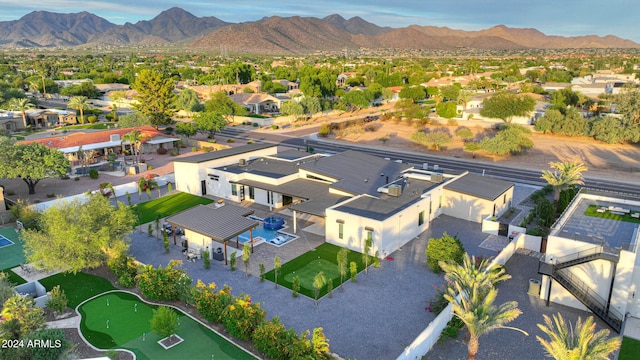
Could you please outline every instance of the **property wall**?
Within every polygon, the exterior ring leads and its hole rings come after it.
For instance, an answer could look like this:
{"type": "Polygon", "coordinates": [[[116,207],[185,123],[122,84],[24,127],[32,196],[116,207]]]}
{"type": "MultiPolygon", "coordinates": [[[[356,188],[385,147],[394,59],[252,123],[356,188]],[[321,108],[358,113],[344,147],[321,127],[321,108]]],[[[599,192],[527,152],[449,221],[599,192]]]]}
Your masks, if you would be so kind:
{"type": "MultiPolygon", "coordinates": [[[[640,271],[633,271],[632,275],[632,279],[628,290],[629,294],[628,298],[627,311],[634,317],[640,318],[640,271]]],[[[634,269],[640,269],[640,258],[637,254],[637,250],[638,246],[636,244],[636,251],[636,255],[634,263],[635,264],[634,269]]],[[[639,227],[636,230],[636,243],[637,244],[639,234],[639,227]]]]}
{"type": "Polygon", "coordinates": [[[496,199],[492,201],[445,189],[443,202],[444,214],[461,219],[481,223],[483,218],[494,215],[494,204],[495,206],[495,217],[499,216],[503,213],[510,207],[513,196],[513,186],[496,199]]]}

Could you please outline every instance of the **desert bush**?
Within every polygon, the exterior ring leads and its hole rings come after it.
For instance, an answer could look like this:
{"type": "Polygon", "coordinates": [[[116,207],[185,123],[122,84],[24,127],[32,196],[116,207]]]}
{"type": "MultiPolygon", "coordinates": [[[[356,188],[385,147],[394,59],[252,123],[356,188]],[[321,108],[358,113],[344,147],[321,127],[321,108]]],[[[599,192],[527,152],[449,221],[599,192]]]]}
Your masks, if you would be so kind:
{"type": "Polygon", "coordinates": [[[451,236],[445,231],[441,238],[430,238],[426,249],[427,261],[427,265],[436,273],[442,272],[442,269],[440,268],[439,261],[449,262],[462,263],[464,253],[465,253],[463,245],[457,236],[451,236]]]}
{"type": "Polygon", "coordinates": [[[99,177],[99,172],[96,170],[95,169],[91,169],[90,171],[89,169],[89,177],[92,179],[98,179],[99,177]]]}
{"type": "Polygon", "coordinates": [[[318,135],[322,137],[327,137],[331,132],[331,128],[329,124],[324,124],[320,126],[319,130],[318,135]]]}

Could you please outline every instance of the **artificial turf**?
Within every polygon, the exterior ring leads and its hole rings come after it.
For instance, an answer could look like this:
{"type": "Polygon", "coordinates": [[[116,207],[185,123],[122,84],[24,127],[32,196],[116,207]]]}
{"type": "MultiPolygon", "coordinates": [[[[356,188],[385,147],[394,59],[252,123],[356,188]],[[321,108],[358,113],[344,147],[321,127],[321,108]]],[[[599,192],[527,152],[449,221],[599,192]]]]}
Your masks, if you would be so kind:
{"type": "MultiPolygon", "coordinates": [[[[313,284],[314,278],[320,271],[324,272],[327,282],[331,281],[334,290],[341,284],[340,273],[337,264],[337,255],[341,247],[328,243],[324,243],[316,248],[297,257],[286,263],[281,265],[277,283],[292,290],[293,279],[297,274],[300,278],[300,289],[299,293],[309,297],[314,298],[314,291],[313,284]]],[[[349,263],[354,262],[357,264],[358,273],[364,269],[364,265],[361,252],[349,251],[348,256],[347,273],[342,282],[350,280],[349,263]]],[[[271,270],[265,274],[265,278],[275,283],[275,271],[271,270]]],[[[325,285],[319,292],[319,297],[324,296],[329,291],[325,285]]],[[[369,265],[374,261],[370,260],[369,265]]]]}
{"type": "Polygon", "coordinates": [[[623,337],[621,346],[618,357],[619,360],[630,360],[637,359],[640,352],[640,341],[627,337],[623,337]]]}
{"type": "Polygon", "coordinates": [[[254,359],[254,357],[206,327],[179,311],[174,309],[179,316],[179,325],[176,334],[185,340],[181,343],[167,350],[157,343],[161,338],[150,329],[150,321],[153,315],[153,310],[158,306],[148,304],[142,301],[134,294],[117,291],[104,294],[88,301],[80,306],[78,310],[82,316],[81,330],[86,339],[93,345],[101,349],[122,348],[133,351],[138,359],[201,359],[205,360],[212,359],[254,359]],[[110,323],[107,329],[107,319],[110,323]]]}
{"type": "Polygon", "coordinates": [[[138,204],[133,205],[132,209],[134,213],[138,214],[138,224],[144,224],[154,221],[159,217],[161,218],[173,215],[180,212],[201,204],[204,205],[212,203],[214,201],[208,198],[180,192],[175,194],[166,196],[138,204]]]}
{"type": "Polygon", "coordinates": [[[619,214],[614,214],[607,210],[603,213],[599,213],[595,210],[599,207],[595,205],[589,205],[587,209],[584,214],[585,216],[589,216],[608,219],[619,221],[631,222],[632,223],[640,223],[640,218],[634,218],[630,216],[633,213],[635,213],[635,211],[628,214],[621,215],[619,214]]]}
{"type": "Polygon", "coordinates": [[[107,291],[115,290],[116,289],[107,279],[97,276],[81,272],[75,274],[71,273],[59,273],[40,280],[39,281],[49,292],[54,286],[59,285],[67,297],[68,301],[67,307],[74,308],[87,299],[107,291]]]}
{"type": "Polygon", "coordinates": [[[8,269],[0,270],[8,275],[8,280],[11,284],[18,285],[26,283],[26,280],[21,277],[14,272],[9,268],[8,269]]]}

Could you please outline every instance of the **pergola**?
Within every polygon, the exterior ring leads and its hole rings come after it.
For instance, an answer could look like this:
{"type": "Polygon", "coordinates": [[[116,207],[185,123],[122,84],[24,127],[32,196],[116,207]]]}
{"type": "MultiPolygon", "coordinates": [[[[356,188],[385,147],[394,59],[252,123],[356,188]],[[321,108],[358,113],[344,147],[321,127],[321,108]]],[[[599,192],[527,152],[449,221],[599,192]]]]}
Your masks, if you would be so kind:
{"type": "Polygon", "coordinates": [[[171,223],[174,236],[174,245],[176,241],[175,227],[179,227],[183,229],[188,230],[212,239],[223,244],[224,248],[224,252],[225,264],[227,264],[227,242],[235,237],[236,243],[236,248],[240,249],[238,236],[243,233],[249,231],[250,233],[251,250],[253,253],[253,234],[252,230],[259,225],[258,221],[245,217],[254,213],[254,210],[239,206],[222,203],[216,203],[209,205],[199,205],[167,218],[166,222],[171,223]]]}

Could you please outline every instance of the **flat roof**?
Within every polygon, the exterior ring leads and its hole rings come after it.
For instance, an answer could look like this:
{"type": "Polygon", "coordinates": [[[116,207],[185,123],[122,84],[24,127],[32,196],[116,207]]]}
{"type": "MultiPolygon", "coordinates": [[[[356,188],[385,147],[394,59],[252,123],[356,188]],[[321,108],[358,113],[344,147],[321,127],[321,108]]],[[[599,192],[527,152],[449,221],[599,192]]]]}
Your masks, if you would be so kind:
{"type": "Polygon", "coordinates": [[[167,218],[167,222],[181,228],[190,230],[208,237],[220,242],[225,242],[259,225],[258,221],[247,218],[248,215],[253,214],[254,210],[243,207],[225,203],[225,205],[216,208],[214,204],[206,205],[199,205],[167,218]]]}
{"type": "Polygon", "coordinates": [[[352,150],[350,150],[331,156],[301,162],[300,167],[310,172],[330,177],[339,180],[330,185],[333,188],[353,194],[364,194],[377,195],[377,189],[399,178],[403,172],[413,167],[408,164],[395,162],[361,152],[352,150]]]}
{"type": "Polygon", "coordinates": [[[443,186],[445,189],[488,200],[495,200],[510,188],[514,186],[513,183],[493,178],[470,173],[469,173],[443,186]]]}
{"type": "Polygon", "coordinates": [[[310,153],[299,150],[289,149],[291,150],[286,150],[278,153],[274,155],[270,155],[269,157],[292,161],[299,160],[304,158],[317,156],[321,156],[322,155],[314,154],[310,153]]]}
{"type": "Polygon", "coordinates": [[[280,193],[286,195],[307,199],[312,199],[324,196],[329,193],[329,184],[314,180],[298,178],[279,185],[270,184],[252,180],[241,180],[234,182],[243,185],[280,193]]]}
{"type": "Polygon", "coordinates": [[[326,217],[326,209],[342,202],[349,199],[351,197],[347,196],[329,193],[328,192],[320,197],[318,197],[305,201],[294,204],[289,207],[292,210],[322,217],[326,217]]]}
{"type": "Polygon", "coordinates": [[[216,169],[236,174],[248,173],[273,178],[279,178],[297,173],[298,171],[296,164],[288,161],[284,161],[271,158],[267,158],[261,157],[261,158],[250,161],[243,165],[231,165],[218,167],[216,169]]]}
{"type": "Polygon", "coordinates": [[[226,149],[199,154],[187,157],[174,160],[174,162],[193,163],[200,163],[242,154],[254,151],[260,150],[267,149],[272,147],[277,148],[278,144],[262,143],[255,143],[226,149]]]}
{"type": "Polygon", "coordinates": [[[383,194],[379,197],[375,197],[368,195],[364,195],[356,197],[354,199],[336,207],[335,210],[372,219],[381,221],[386,219],[417,202],[422,196],[422,195],[440,184],[424,180],[413,179],[409,179],[406,183],[403,180],[396,183],[403,186],[402,192],[400,196],[392,196],[387,194],[383,194]]]}

